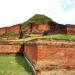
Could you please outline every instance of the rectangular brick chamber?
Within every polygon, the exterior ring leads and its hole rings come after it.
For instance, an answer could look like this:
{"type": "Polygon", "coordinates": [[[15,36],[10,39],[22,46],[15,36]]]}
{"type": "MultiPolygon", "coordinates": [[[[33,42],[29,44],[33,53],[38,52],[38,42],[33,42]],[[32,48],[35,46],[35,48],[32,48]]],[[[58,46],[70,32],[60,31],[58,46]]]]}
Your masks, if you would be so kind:
{"type": "Polygon", "coordinates": [[[46,68],[50,68],[54,66],[58,68],[67,69],[67,68],[70,69],[75,69],[75,42],[71,41],[59,40],[44,40],[46,39],[42,40],[38,39],[40,40],[37,40],[33,42],[33,41],[30,43],[25,43],[24,48],[24,53],[33,65],[36,70],[40,69],[44,68],[42,69],[46,68]]]}
{"type": "Polygon", "coordinates": [[[0,54],[14,54],[21,53],[21,44],[19,43],[12,43],[14,44],[9,43],[5,44],[6,43],[0,43],[0,54]]]}

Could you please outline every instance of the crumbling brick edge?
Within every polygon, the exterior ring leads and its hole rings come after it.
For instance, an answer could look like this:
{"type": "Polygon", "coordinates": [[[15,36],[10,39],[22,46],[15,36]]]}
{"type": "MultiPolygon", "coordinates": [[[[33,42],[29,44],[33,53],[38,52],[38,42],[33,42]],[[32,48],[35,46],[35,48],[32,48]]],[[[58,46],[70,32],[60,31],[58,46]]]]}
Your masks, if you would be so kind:
{"type": "Polygon", "coordinates": [[[34,73],[34,75],[36,75],[36,71],[34,67],[26,56],[25,54],[24,57],[29,65],[32,69],[34,73]]]}

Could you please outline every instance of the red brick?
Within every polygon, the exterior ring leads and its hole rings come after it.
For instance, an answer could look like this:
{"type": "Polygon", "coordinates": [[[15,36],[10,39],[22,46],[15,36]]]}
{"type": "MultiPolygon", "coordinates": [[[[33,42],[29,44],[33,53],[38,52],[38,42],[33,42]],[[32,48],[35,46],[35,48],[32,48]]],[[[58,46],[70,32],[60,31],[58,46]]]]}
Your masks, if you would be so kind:
{"type": "Polygon", "coordinates": [[[20,53],[20,51],[21,45],[19,44],[0,44],[0,54],[7,54],[7,53],[11,54],[15,53],[13,54],[20,53]]]}
{"type": "Polygon", "coordinates": [[[0,28],[0,35],[1,35],[5,34],[6,30],[6,28],[4,27],[2,28],[0,28]]]}

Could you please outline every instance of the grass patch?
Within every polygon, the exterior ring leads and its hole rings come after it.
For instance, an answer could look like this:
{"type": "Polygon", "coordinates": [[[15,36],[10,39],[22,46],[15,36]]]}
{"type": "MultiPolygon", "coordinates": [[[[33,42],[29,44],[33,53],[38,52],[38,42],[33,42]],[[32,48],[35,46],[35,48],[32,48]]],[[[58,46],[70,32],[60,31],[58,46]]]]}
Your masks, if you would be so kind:
{"type": "Polygon", "coordinates": [[[53,20],[48,17],[44,15],[38,14],[37,14],[33,16],[32,17],[22,24],[22,28],[23,28],[27,25],[32,24],[30,23],[41,24],[51,22],[53,22],[53,20]]]}
{"type": "Polygon", "coordinates": [[[9,56],[0,56],[0,75],[34,75],[34,74],[32,70],[29,66],[27,62],[23,56],[22,55],[18,55],[14,56],[15,55],[11,55],[9,56]]]}
{"type": "Polygon", "coordinates": [[[52,35],[49,35],[44,37],[47,38],[58,39],[69,40],[72,38],[70,37],[74,35],[62,34],[56,34],[52,35]]]}
{"type": "Polygon", "coordinates": [[[45,36],[45,38],[49,38],[56,39],[66,40],[70,40],[74,41],[75,39],[75,35],[63,34],[53,34],[55,35],[51,35],[45,36]]]}
{"type": "Polygon", "coordinates": [[[51,39],[64,40],[71,41],[75,41],[75,35],[62,34],[51,34],[53,35],[41,36],[36,36],[24,38],[20,39],[12,40],[6,40],[4,41],[17,42],[21,42],[19,43],[23,42],[21,43],[26,42],[27,42],[40,39],[51,39]]]}
{"type": "Polygon", "coordinates": [[[16,41],[22,42],[26,42],[38,39],[55,39],[66,40],[70,40],[75,41],[75,35],[62,34],[55,34],[51,35],[44,36],[34,37],[29,37],[21,39],[16,40],[12,40],[10,41],[15,41],[18,42],[16,41]]]}

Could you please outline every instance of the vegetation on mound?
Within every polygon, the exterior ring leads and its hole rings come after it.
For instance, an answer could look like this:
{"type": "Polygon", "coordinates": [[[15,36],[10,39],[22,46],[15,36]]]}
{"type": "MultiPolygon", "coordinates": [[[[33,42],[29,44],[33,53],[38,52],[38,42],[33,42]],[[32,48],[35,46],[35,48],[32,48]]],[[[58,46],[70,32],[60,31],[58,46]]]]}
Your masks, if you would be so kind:
{"type": "Polygon", "coordinates": [[[35,15],[28,20],[22,24],[22,28],[24,28],[24,26],[25,26],[32,23],[38,24],[42,23],[53,22],[53,20],[48,17],[44,15],[38,14],[35,15]]]}
{"type": "Polygon", "coordinates": [[[26,42],[39,39],[51,39],[64,40],[71,41],[75,41],[75,35],[63,34],[51,34],[53,35],[42,36],[30,37],[24,38],[17,40],[11,40],[9,41],[13,41],[16,42],[14,41],[19,42],[26,42]]]}

